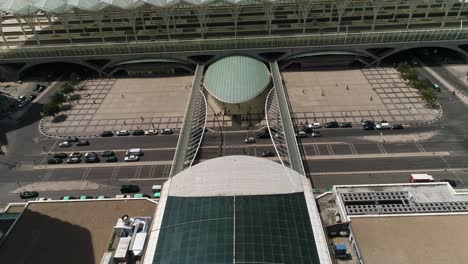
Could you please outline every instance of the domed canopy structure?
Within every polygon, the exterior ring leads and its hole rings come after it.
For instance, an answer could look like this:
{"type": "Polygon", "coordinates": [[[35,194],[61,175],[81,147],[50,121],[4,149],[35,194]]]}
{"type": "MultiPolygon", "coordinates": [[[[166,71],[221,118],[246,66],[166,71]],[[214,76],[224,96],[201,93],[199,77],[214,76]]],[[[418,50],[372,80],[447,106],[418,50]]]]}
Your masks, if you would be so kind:
{"type": "Polygon", "coordinates": [[[265,64],[255,59],[244,56],[231,56],[219,60],[209,66],[205,74],[204,85],[211,95],[220,101],[233,104],[246,102],[252,100],[264,90],[268,85],[270,81],[270,74],[265,64]]]}

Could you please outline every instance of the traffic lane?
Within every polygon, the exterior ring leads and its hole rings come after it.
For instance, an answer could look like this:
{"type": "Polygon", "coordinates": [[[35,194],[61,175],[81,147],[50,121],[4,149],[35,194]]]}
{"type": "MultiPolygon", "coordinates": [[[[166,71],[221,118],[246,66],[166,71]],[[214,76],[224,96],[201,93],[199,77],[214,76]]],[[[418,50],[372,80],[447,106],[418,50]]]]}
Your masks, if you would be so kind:
{"type": "Polygon", "coordinates": [[[311,167],[311,172],[317,173],[322,172],[338,172],[361,171],[399,170],[413,170],[428,169],[449,168],[447,161],[451,161],[446,157],[405,157],[403,158],[389,158],[381,159],[377,158],[361,159],[352,159],[330,160],[308,160],[307,162],[310,169],[311,167]]]}
{"type": "Polygon", "coordinates": [[[152,148],[156,147],[163,148],[175,148],[177,145],[178,135],[173,134],[171,135],[140,136],[116,137],[112,137],[106,138],[98,137],[86,139],[90,142],[90,146],[76,146],[76,143],[71,143],[74,144],[70,147],[60,147],[57,145],[61,142],[65,141],[65,139],[46,139],[41,141],[41,147],[47,150],[51,149],[58,152],[63,151],[81,151],[101,149],[104,150],[120,149],[139,148],[152,148]]]}
{"type": "MultiPolygon", "coordinates": [[[[411,172],[393,172],[391,173],[373,173],[351,174],[318,175],[315,175],[311,177],[314,188],[323,191],[325,191],[335,185],[344,185],[367,184],[379,184],[402,183],[409,183],[409,179],[411,172]]],[[[429,174],[433,176],[436,181],[440,181],[444,179],[448,179],[453,180],[457,184],[456,188],[468,188],[468,172],[464,171],[446,172],[441,171],[439,172],[430,172],[429,174]]]]}

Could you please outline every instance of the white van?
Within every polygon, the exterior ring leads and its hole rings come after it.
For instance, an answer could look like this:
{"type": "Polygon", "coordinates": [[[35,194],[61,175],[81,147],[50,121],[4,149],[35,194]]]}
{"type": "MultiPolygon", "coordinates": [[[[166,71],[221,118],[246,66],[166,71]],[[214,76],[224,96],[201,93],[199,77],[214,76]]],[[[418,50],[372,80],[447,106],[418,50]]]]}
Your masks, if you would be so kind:
{"type": "Polygon", "coordinates": [[[140,149],[142,148],[131,148],[133,149],[129,149],[126,153],[125,155],[128,156],[133,155],[138,156],[142,156],[143,154],[142,150],[140,149]]]}
{"type": "Polygon", "coordinates": [[[434,182],[434,178],[431,175],[427,174],[411,174],[410,178],[410,182],[412,183],[429,182],[434,182]]]}

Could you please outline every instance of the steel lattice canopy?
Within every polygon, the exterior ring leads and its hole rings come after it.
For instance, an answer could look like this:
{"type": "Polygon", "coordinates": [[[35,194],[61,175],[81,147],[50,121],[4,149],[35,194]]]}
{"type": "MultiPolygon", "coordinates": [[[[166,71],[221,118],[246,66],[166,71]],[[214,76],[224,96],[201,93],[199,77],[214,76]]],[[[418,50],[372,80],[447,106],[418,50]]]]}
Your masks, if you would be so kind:
{"type": "Polygon", "coordinates": [[[180,2],[179,0],[142,0],[142,1],[154,6],[159,7],[165,7],[174,5],[180,2]]]}
{"type": "Polygon", "coordinates": [[[0,3],[0,10],[7,12],[12,13],[19,15],[28,15],[33,13],[37,11],[37,7],[34,6],[34,2],[30,0],[1,0],[0,3]]]}
{"type": "Polygon", "coordinates": [[[68,0],[68,4],[75,7],[79,9],[90,11],[97,11],[102,9],[110,5],[99,0],[68,0]]]}
{"type": "Polygon", "coordinates": [[[99,0],[103,3],[123,9],[131,9],[136,8],[144,4],[145,3],[139,0],[99,0]]]}
{"type": "Polygon", "coordinates": [[[66,1],[60,0],[40,0],[36,2],[35,1],[34,6],[38,9],[46,12],[55,13],[64,13],[68,11],[74,7],[70,5],[68,5],[66,1]]]}

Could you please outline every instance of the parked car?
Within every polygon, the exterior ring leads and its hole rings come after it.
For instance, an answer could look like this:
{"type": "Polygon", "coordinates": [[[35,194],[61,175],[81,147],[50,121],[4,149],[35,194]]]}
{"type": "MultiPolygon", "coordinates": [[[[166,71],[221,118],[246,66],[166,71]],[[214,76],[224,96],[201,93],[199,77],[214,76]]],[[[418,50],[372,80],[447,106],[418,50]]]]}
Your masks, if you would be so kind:
{"type": "Polygon", "coordinates": [[[67,141],[66,141],[59,143],[59,147],[69,147],[73,145],[69,142],[67,141]]]}
{"type": "Polygon", "coordinates": [[[81,158],[79,157],[71,157],[67,159],[66,162],[67,163],[71,164],[72,163],[79,163],[81,162],[81,158]]]}
{"type": "Polygon", "coordinates": [[[271,150],[266,150],[262,152],[262,156],[265,157],[274,157],[275,155],[273,151],[271,150]]]}
{"type": "Polygon", "coordinates": [[[330,121],[332,122],[328,122],[325,124],[325,128],[338,128],[339,126],[338,122],[334,121],[330,121]]]}
{"type": "Polygon", "coordinates": [[[125,130],[119,130],[121,131],[117,131],[116,134],[118,136],[128,136],[130,134],[129,131],[125,130]]]}
{"type": "Polygon", "coordinates": [[[75,200],[76,198],[77,197],[69,196],[63,196],[59,199],[62,200],[75,200]]]}
{"type": "Polygon", "coordinates": [[[75,145],[78,146],[86,146],[90,145],[89,141],[85,140],[80,140],[82,141],[77,141],[79,142],[75,145]]]}
{"type": "Polygon", "coordinates": [[[361,123],[362,126],[364,126],[368,124],[372,124],[375,125],[375,123],[373,121],[369,120],[362,120],[361,123]]]}
{"type": "Polygon", "coordinates": [[[256,141],[254,137],[249,137],[245,139],[244,142],[247,143],[256,143],[256,141]]]}
{"type": "Polygon", "coordinates": [[[47,164],[59,164],[63,162],[64,161],[60,158],[51,158],[53,159],[48,159],[47,164]]]}
{"type": "Polygon", "coordinates": [[[451,187],[456,187],[457,185],[455,181],[450,179],[443,179],[439,181],[441,182],[445,182],[449,183],[451,187]]]}
{"type": "Polygon", "coordinates": [[[134,130],[132,133],[132,135],[137,136],[144,135],[145,133],[145,131],[143,130],[134,130]]]}
{"type": "Polygon", "coordinates": [[[86,163],[96,163],[100,161],[99,157],[96,155],[93,155],[86,157],[85,160],[86,163]]]}
{"type": "Polygon", "coordinates": [[[129,162],[135,161],[139,161],[140,159],[140,157],[136,155],[128,155],[130,156],[126,156],[124,159],[124,161],[129,162]]]}
{"type": "Polygon", "coordinates": [[[297,137],[302,138],[307,137],[307,133],[304,131],[299,131],[299,134],[298,132],[297,137]]]}
{"type": "Polygon", "coordinates": [[[37,91],[41,85],[38,83],[36,83],[33,87],[33,91],[37,91]]]}
{"type": "Polygon", "coordinates": [[[91,196],[85,195],[81,195],[83,196],[80,196],[79,200],[84,200],[93,199],[93,197],[91,196]]]}
{"type": "Polygon", "coordinates": [[[138,193],[140,191],[140,187],[137,185],[122,185],[120,189],[120,192],[124,194],[125,193],[138,193]]]}
{"type": "Polygon", "coordinates": [[[100,133],[100,136],[103,137],[111,137],[113,136],[113,132],[111,131],[104,131],[100,133]]]}
{"type": "Polygon", "coordinates": [[[64,153],[57,153],[52,157],[57,158],[64,159],[68,157],[68,154],[64,153]]]}
{"type": "Polygon", "coordinates": [[[108,157],[113,156],[116,154],[112,151],[103,151],[101,154],[102,157],[108,157]]]}
{"type": "Polygon", "coordinates": [[[103,195],[101,195],[96,198],[98,199],[107,199],[111,198],[111,197],[103,195]]]}
{"type": "Polygon", "coordinates": [[[163,134],[173,134],[173,130],[168,128],[164,129],[162,129],[160,133],[163,134]]]}
{"type": "Polygon", "coordinates": [[[118,160],[119,159],[115,156],[110,156],[112,157],[108,157],[106,160],[106,162],[117,162],[118,160]]]}
{"type": "Polygon", "coordinates": [[[27,191],[20,193],[20,198],[23,199],[29,199],[38,197],[39,193],[36,191],[27,191]]]}
{"type": "Polygon", "coordinates": [[[75,136],[68,136],[66,140],[66,141],[71,142],[78,142],[79,140],[79,138],[75,136]]]}
{"type": "Polygon", "coordinates": [[[43,85],[42,85],[36,90],[39,92],[40,92],[44,91],[47,87],[43,85]]]}
{"type": "Polygon", "coordinates": [[[392,127],[392,129],[397,130],[405,129],[404,128],[402,124],[393,124],[392,127]]]}
{"type": "Polygon", "coordinates": [[[27,100],[27,101],[31,102],[32,101],[36,98],[37,98],[37,96],[33,94],[29,96],[27,100]]]}
{"type": "Polygon", "coordinates": [[[391,129],[391,125],[387,122],[383,122],[376,124],[375,128],[379,130],[386,130],[391,129]]]}
{"type": "Polygon", "coordinates": [[[350,122],[340,122],[339,125],[340,128],[350,128],[352,127],[352,123],[350,122]]]}
{"type": "Polygon", "coordinates": [[[17,101],[20,102],[24,101],[28,98],[25,97],[27,96],[22,95],[18,96],[18,97],[17,101]]]}
{"type": "Polygon", "coordinates": [[[23,101],[21,101],[18,103],[18,107],[21,108],[28,104],[30,102],[26,100],[23,101]]]}
{"type": "Polygon", "coordinates": [[[42,197],[35,200],[38,201],[50,201],[54,199],[46,197],[42,197]]]}
{"type": "Polygon", "coordinates": [[[154,129],[148,129],[150,130],[146,130],[144,134],[147,135],[156,135],[158,134],[158,130],[154,129]]]}
{"type": "Polygon", "coordinates": [[[81,159],[82,155],[80,152],[74,152],[70,154],[69,157],[80,157],[81,159]]]}
{"type": "Polygon", "coordinates": [[[121,194],[120,195],[116,195],[115,198],[117,199],[132,198],[132,196],[131,195],[121,194]]]}
{"type": "Polygon", "coordinates": [[[363,130],[374,130],[375,128],[375,124],[371,123],[369,123],[363,126],[363,130]]]}
{"type": "Polygon", "coordinates": [[[320,131],[313,131],[311,134],[312,137],[321,137],[321,135],[320,131]]]}
{"type": "Polygon", "coordinates": [[[146,194],[138,193],[136,194],[134,194],[133,198],[150,198],[150,196],[146,194]]]}

